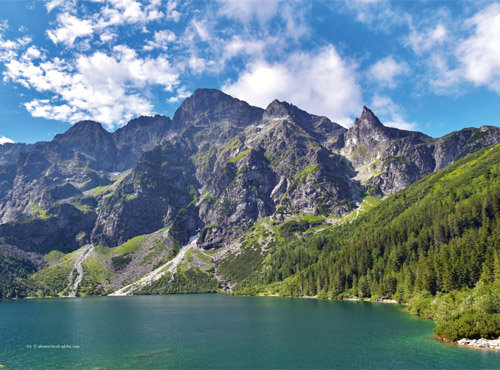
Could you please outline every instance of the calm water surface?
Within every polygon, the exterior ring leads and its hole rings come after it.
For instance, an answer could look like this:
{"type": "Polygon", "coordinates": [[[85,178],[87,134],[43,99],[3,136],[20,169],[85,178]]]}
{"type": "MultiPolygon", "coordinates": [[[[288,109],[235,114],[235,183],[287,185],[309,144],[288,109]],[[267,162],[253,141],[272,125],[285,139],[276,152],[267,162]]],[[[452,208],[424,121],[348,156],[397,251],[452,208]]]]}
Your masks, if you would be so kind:
{"type": "Polygon", "coordinates": [[[229,297],[219,294],[187,295],[75,298],[0,302],[0,363],[8,368],[131,368],[390,368],[500,368],[500,353],[489,351],[460,348],[435,341],[431,336],[434,325],[429,321],[409,316],[398,306],[360,302],[344,302],[266,297],[229,297]]]}

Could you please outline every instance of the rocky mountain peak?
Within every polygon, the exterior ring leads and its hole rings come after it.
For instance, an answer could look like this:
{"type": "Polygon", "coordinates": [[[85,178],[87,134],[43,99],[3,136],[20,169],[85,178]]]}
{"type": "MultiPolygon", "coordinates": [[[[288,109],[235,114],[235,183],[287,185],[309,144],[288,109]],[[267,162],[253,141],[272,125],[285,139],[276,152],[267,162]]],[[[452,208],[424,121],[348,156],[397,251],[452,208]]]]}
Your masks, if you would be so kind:
{"type": "Polygon", "coordinates": [[[106,134],[110,135],[110,133],[104,129],[100,123],[95,121],[89,120],[84,120],[78,122],[68,129],[65,133],[61,134],[55,136],[54,140],[59,141],[66,137],[78,135],[106,135],[106,134]]]}
{"type": "Polygon", "coordinates": [[[315,120],[319,116],[312,115],[307,112],[302,110],[296,106],[287,102],[275,99],[270,103],[266,109],[263,114],[263,119],[283,119],[288,118],[298,123],[303,123],[315,120]]]}
{"type": "Polygon", "coordinates": [[[361,117],[356,119],[354,126],[361,126],[367,128],[381,128],[385,127],[383,125],[375,114],[368,107],[364,106],[362,112],[361,117]]]}
{"type": "Polygon", "coordinates": [[[169,117],[168,116],[158,115],[158,114],[154,116],[141,116],[130,121],[126,125],[119,129],[117,131],[123,130],[128,128],[129,129],[135,128],[140,126],[163,125],[168,125],[171,121],[169,117]]]}
{"type": "Polygon", "coordinates": [[[275,99],[275,100],[270,103],[263,114],[263,119],[268,121],[277,120],[285,120],[294,122],[299,125],[310,134],[314,136],[330,137],[335,136],[337,141],[339,134],[345,130],[342,126],[330,121],[328,118],[311,114],[289,103],[275,99]]]}
{"type": "Polygon", "coordinates": [[[98,163],[102,169],[111,170],[114,164],[115,146],[113,140],[113,134],[105,130],[100,123],[93,121],[80,121],[73,126],[67,131],[54,137],[53,141],[67,148],[81,153],[98,163]]]}
{"type": "Polygon", "coordinates": [[[288,118],[293,116],[292,107],[291,105],[285,102],[280,102],[279,100],[275,99],[268,105],[263,114],[263,119],[273,119],[288,118]]]}
{"type": "Polygon", "coordinates": [[[262,116],[262,109],[251,106],[247,103],[238,99],[232,97],[216,89],[210,89],[205,88],[195,90],[195,92],[182,103],[175,113],[173,120],[173,124],[177,127],[204,126],[224,122],[231,122],[239,126],[244,126],[254,122],[260,120],[262,116]]]}
{"type": "Polygon", "coordinates": [[[72,149],[83,148],[87,145],[87,142],[92,142],[111,141],[112,134],[103,128],[101,124],[94,121],[87,120],[78,122],[65,132],[57,135],[52,140],[72,149]]]}

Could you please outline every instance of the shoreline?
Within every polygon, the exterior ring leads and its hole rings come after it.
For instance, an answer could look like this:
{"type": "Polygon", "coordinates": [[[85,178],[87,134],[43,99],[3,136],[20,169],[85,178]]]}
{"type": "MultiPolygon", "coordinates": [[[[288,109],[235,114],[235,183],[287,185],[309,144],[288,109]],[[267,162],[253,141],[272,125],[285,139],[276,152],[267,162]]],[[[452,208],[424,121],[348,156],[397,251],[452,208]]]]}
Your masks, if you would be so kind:
{"type": "Polygon", "coordinates": [[[486,350],[500,351],[500,337],[497,339],[486,339],[482,338],[478,339],[469,339],[463,338],[457,341],[452,343],[463,347],[479,349],[486,350]]]}
{"type": "MultiPolygon", "coordinates": [[[[497,339],[487,339],[483,338],[477,339],[471,339],[463,338],[456,341],[450,341],[445,338],[434,335],[434,338],[443,343],[454,345],[465,348],[485,350],[500,351],[500,337],[497,339]]],[[[313,299],[324,300],[339,301],[362,302],[376,303],[391,304],[395,304],[404,306],[408,306],[408,303],[404,302],[397,302],[397,300],[381,298],[375,300],[371,300],[367,298],[361,298],[353,297],[342,299],[326,298],[322,298],[315,296],[283,297],[277,294],[262,294],[255,296],[270,297],[295,298],[306,299],[313,299]]],[[[426,317],[416,315],[420,318],[425,319],[426,317]]],[[[433,318],[426,318],[429,319],[433,318]]]]}
{"type": "Polygon", "coordinates": [[[286,297],[281,296],[278,294],[274,293],[272,294],[267,294],[245,295],[236,295],[228,294],[231,296],[247,296],[270,297],[294,298],[307,299],[327,300],[334,301],[340,301],[363,302],[377,303],[390,304],[394,304],[399,305],[406,306],[409,304],[405,302],[399,302],[393,299],[379,298],[375,300],[371,300],[368,298],[362,298],[352,297],[340,299],[326,297],[324,298],[316,296],[308,296],[286,297]]]}

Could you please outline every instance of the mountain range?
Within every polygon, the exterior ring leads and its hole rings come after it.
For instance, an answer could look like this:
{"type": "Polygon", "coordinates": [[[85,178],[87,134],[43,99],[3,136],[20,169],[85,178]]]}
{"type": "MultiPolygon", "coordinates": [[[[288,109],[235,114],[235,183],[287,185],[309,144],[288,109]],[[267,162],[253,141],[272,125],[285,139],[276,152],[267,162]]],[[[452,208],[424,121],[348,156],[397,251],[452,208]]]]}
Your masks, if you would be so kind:
{"type": "Polygon", "coordinates": [[[180,105],[172,119],[164,116],[139,117],[111,134],[97,122],[81,121],[49,142],[5,144],[0,146],[0,262],[4,271],[2,276],[3,296],[36,296],[194,292],[214,291],[223,287],[230,290],[249,276],[278,250],[288,237],[296,239],[324,228],[335,229],[350,222],[391,195],[475,152],[500,142],[500,128],[493,126],[463,129],[439,138],[432,138],[422,133],[385,127],[369,108],[363,107],[360,117],[347,129],[325,117],[310,114],[291,104],[275,100],[265,109],[257,108],[215,89],[198,89],[180,105]]]}

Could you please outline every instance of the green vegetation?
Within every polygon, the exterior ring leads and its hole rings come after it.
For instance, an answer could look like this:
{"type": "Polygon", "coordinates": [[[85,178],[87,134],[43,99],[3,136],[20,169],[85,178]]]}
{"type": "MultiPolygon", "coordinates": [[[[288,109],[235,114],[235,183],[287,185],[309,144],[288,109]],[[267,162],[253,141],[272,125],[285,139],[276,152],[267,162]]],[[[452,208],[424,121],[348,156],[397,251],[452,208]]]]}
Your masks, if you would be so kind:
{"type": "Polygon", "coordinates": [[[118,270],[122,269],[123,268],[129,264],[132,260],[132,257],[129,255],[119,255],[111,258],[111,262],[113,269],[118,270]]]}
{"type": "MultiPolygon", "coordinates": [[[[77,290],[76,295],[79,296],[100,295],[104,294],[103,282],[109,281],[114,275],[107,267],[105,263],[99,255],[91,255],[82,263],[83,271],[84,271],[82,280],[77,290]]],[[[124,258],[120,254],[117,258],[124,258]]]]}
{"type": "Polygon", "coordinates": [[[75,200],[70,203],[81,212],[85,214],[86,214],[95,210],[88,204],[82,204],[79,200],[75,200]]]}
{"type": "Polygon", "coordinates": [[[210,194],[208,194],[204,197],[203,201],[207,203],[213,203],[215,201],[214,197],[210,194]]]}
{"type": "MultiPolygon", "coordinates": [[[[54,264],[33,274],[28,280],[30,288],[28,295],[35,297],[54,297],[67,289],[70,283],[69,277],[74,263],[76,250],[75,252],[61,256],[58,261],[54,264]]],[[[72,276],[73,280],[77,276],[72,276]]]]}
{"type": "Polygon", "coordinates": [[[233,254],[222,260],[218,267],[219,271],[223,275],[225,279],[232,281],[241,281],[253,272],[263,261],[264,257],[261,253],[260,248],[245,248],[238,254],[233,254]]]}
{"type": "Polygon", "coordinates": [[[49,264],[53,264],[57,262],[61,257],[65,255],[65,254],[59,251],[55,250],[54,250],[50,252],[45,256],[45,257],[49,264]]]}
{"type": "Polygon", "coordinates": [[[229,162],[234,163],[238,162],[238,161],[246,156],[247,156],[250,151],[250,149],[248,149],[246,150],[241,152],[233,158],[229,160],[229,162]]]}
{"type": "Polygon", "coordinates": [[[26,258],[5,253],[0,252],[0,299],[9,299],[18,297],[22,298],[28,296],[29,286],[26,279],[37,270],[33,263],[26,258]]]}
{"type": "Polygon", "coordinates": [[[136,293],[138,294],[164,294],[187,293],[203,293],[216,292],[220,287],[218,281],[210,274],[204,271],[197,269],[189,269],[185,271],[178,271],[174,276],[173,280],[170,281],[172,275],[166,274],[149,286],[144,287],[136,293]]]}
{"type": "Polygon", "coordinates": [[[297,218],[284,223],[278,228],[282,236],[288,237],[297,232],[302,233],[310,229],[320,225],[324,222],[325,218],[321,216],[316,216],[312,213],[301,218],[297,218]]]}
{"type": "Polygon", "coordinates": [[[454,341],[463,338],[475,339],[484,338],[497,338],[500,325],[500,279],[492,283],[485,283],[481,281],[473,289],[455,290],[448,293],[438,293],[434,296],[427,292],[420,293],[411,299],[409,309],[411,313],[435,319],[438,324],[434,330],[435,334],[448,340],[454,341]]]}
{"type": "Polygon", "coordinates": [[[487,126],[486,129],[482,130],[477,130],[471,135],[467,141],[469,143],[480,139],[483,137],[489,135],[493,127],[491,126],[487,126]]]}
{"type": "Polygon", "coordinates": [[[102,196],[109,196],[113,194],[114,183],[110,185],[100,186],[90,189],[92,196],[96,198],[102,196]]]}
{"type": "MultiPolygon", "coordinates": [[[[369,211],[360,215],[349,223],[344,223],[313,235],[303,235],[301,239],[289,238],[270,249],[267,257],[235,287],[234,291],[241,294],[276,293],[285,296],[316,296],[324,298],[363,297],[387,297],[402,301],[410,301],[424,292],[437,297],[457,291],[466,291],[472,289],[480,282],[489,284],[500,279],[500,144],[469,155],[443,170],[429,176],[385,200],[377,206],[373,205],[369,211]]],[[[440,336],[454,337],[451,333],[471,322],[472,315],[481,315],[485,312],[472,307],[464,310],[460,315],[442,319],[437,329],[440,336]]],[[[484,322],[484,327],[495,327],[494,335],[500,335],[500,326],[495,326],[496,315],[484,322]]],[[[281,231],[293,230],[301,224],[293,223],[281,225],[281,231]]],[[[246,262],[242,261],[238,264],[243,267],[246,262]]]]}
{"type": "Polygon", "coordinates": [[[118,254],[123,256],[134,252],[138,250],[145,241],[148,235],[140,235],[132,238],[123,244],[117,247],[111,248],[103,247],[101,246],[97,247],[98,253],[104,256],[109,256],[118,254]]]}
{"type": "Polygon", "coordinates": [[[44,210],[40,208],[38,204],[35,204],[33,203],[32,202],[30,211],[33,216],[33,217],[44,220],[50,218],[50,216],[47,212],[47,210],[44,210]]]}

